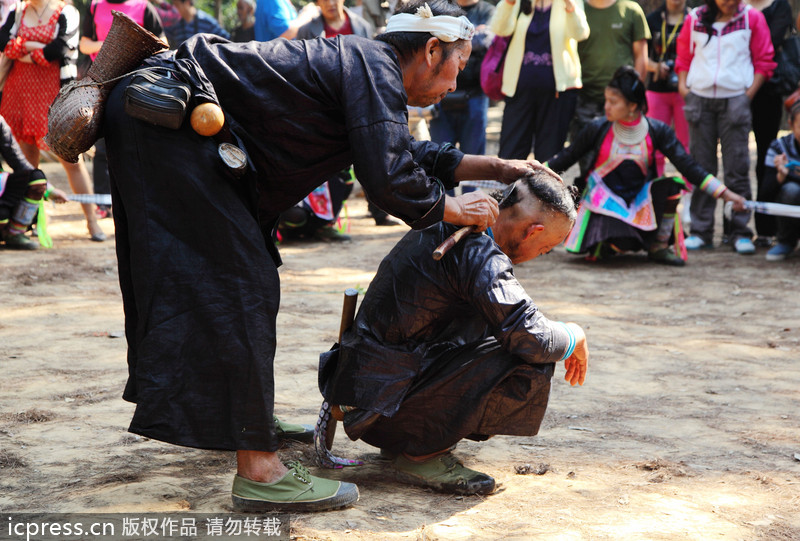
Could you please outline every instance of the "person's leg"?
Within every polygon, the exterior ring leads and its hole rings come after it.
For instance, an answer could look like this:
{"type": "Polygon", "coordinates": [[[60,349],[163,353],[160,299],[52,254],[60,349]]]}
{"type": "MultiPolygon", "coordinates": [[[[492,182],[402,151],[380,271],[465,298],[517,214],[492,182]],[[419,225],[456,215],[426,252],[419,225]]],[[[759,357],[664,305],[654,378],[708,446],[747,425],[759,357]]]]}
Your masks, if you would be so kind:
{"type": "MultiPolygon", "coordinates": [[[[492,435],[496,434],[533,435],[537,433],[546,408],[554,365],[530,365],[522,363],[520,359],[506,352],[496,340],[489,339],[481,343],[462,347],[433,362],[422,374],[418,375],[398,411],[391,417],[382,416],[361,435],[362,440],[374,446],[414,456],[428,455],[451,447],[464,438],[474,434],[492,435]]],[[[349,420],[345,416],[345,429],[349,420]]]]}
{"type": "Polygon", "coordinates": [[[347,505],[359,498],[355,485],[313,477],[299,464],[289,465],[286,473],[274,456],[280,444],[274,425],[274,362],[277,313],[280,293],[279,278],[269,239],[264,239],[256,213],[254,179],[248,175],[236,183],[229,182],[212,139],[199,136],[187,125],[178,130],[162,130],[126,116],[122,104],[123,82],[112,91],[106,106],[105,128],[117,228],[117,254],[128,344],[129,377],[123,398],[137,405],[129,431],[177,445],[237,451],[238,471],[262,479],[280,478],[276,484],[236,475],[232,495],[236,511],[265,511],[277,509],[304,511],[328,509],[347,505]],[[139,160],[140,155],[157,157],[168,154],[169,160],[139,160]],[[192,204],[175,205],[176,193],[192,204]]]}
{"type": "MultiPolygon", "coordinates": [[[[406,395],[399,409],[391,418],[380,416],[361,436],[361,440],[398,455],[392,460],[399,481],[452,493],[483,494],[493,492],[495,484],[492,477],[465,467],[449,452],[463,437],[481,441],[495,434],[533,435],[537,433],[546,408],[554,364],[536,365],[526,364],[504,350],[496,340],[490,339],[477,345],[471,344],[438,359],[415,379],[415,383],[406,395]]],[[[349,419],[345,415],[345,429],[349,419]]]]}
{"type": "Polygon", "coordinates": [[[26,250],[35,250],[40,246],[25,235],[28,228],[33,222],[40,208],[39,203],[45,193],[47,182],[42,170],[37,169],[31,172],[13,173],[9,176],[3,198],[2,214],[0,216],[0,228],[4,242],[7,248],[26,250]],[[10,210],[7,204],[11,205],[10,210]]]}
{"type": "Polygon", "coordinates": [[[451,122],[451,116],[454,116],[448,111],[443,109],[440,105],[436,105],[434,115],[429,124],[429,129],[431,141],[438,143],[444,143],[448,142],[454,145],[458,142],[456,133],[451,122]]]}
{"type": "MultiPolygon", "coordinates": [[[[777,238],[778,242],[793,246],[794,247],[797,243],[800,236],[800,219],[782,217],[778,219],[777,238]]],[[[781,187],[778,195],[777,202],[789,205],[800,205],[800,184],[793,182],[785,182],[781,187]]]]}
{"type": "MultiPolygon", "coordinates": [[[[719,135],[717,124],[716,101],[689,94],[684,110],[689,127],[690,137],[690,152],[693,158],[707,171],[717,177],[718,166],[717,143],[719,135]]],[[[711,247],[713,240],[715,199],[696,187],[692,193],[690,209],[691,221],[690,235],[702,242],[702,247],[711,247]]],[[[690,237],[687,241],[687,248],[694,249],[701,246],[696,246],[691,242],[695,240],[690,237]]]]}
{"type": "MultiPolygon", "coordinates": [[[[92,162],[92,174],[94,193],[101,194],[110,194],[110,180],[108,172],[108,167],[106,153],[105,138],[100,138],[95,143],[95,153],[92,162]]],[[[110,210],[110,205],[97,205],[98,213],[101,217],[107,217],[110,210]]]]}
{"type": "Polygon", "coordinates": [[[531,151],[534,132],[534,122],[537,111],[535,99],[527,94],[523,95],[519,93],[513,97],[506,99],[501,128],[498,156],[504,159],[527,159],[531,151]]]}
{"type": "Polygon", "coordinates": [[[689,127],[685,117],[684,110],[685,103],[683,98],[677,91],[671,94],[670,106],[671,108],[671,116],[674,127],[675,134],[678,139],[684,146],[687,152],[689,152],[690,144],[689,127]]]}
{"type": "MultiPolygon", "coordinates": [[[[719,131],[723,164],[725,185],[731,190],[748,200],[752,199],[749,171],[750,164],[749,151],[749,135],[752,123],[752,116],[747,95],[742,95],[737,97],[726,99],[726,107],[720,113],[719,131]]],[[[735,244],[741,239],[752,240],[753,233],[748,224],[752,212],[732,212],[731,221],[731,238],[738,253],[751,254],[754,250],[750,250],[751,244],[739,242],[739,248],[735,244]]]]}
{"type": "Polygon", "coordinates": [[[652,185],[651,192],[654,210],[657,220],[657,229],[648,238],[648,259],[657,263],[674,266],[685,266],[685,261],[668,248],[673,235],[677,208],[680,201],[681,191],[679,185],[672,180],[658,180],[652,185]]]}
{"type": "MultiPolygon", "coordinates": [[[[777,222],[776,244],[766,253],[766,261],[780,261],[784,260],[792,254],[800,237],[800,219],[783,217],[778,217],[777,222]]],[[[800,205],[800,184],[788,181],[780,185],[779,192],[776,198],[776,202],[791,205],[800,205]]]]}
{"type": "MultiPolygon", "coordinates": [[[[669,125],[672,123],[672,106],[671,93],[647,91],[646,94],[648,109],[647,116],[661,121],[669,125]]],[[[656,152],[656,167],[658,176],[663,176],[665,160],[664,155],[660,152],[656,152]]]]}
{"type": "Polygon", "coordinates": [[[485,155],[486,141],[486,130],[488,123],[488,109],[489,99],[485,95],[481,94],[469,99],[466,110],[460,116],[458,120],[457,131],[459,143],[459,149],[466,154],[481,155],[485,155]]]}
{"type": "MultiPolygon", "coordinates": [[[[82,158],[76,163],[71,163],[59,158],[60,163],[64,168],[72,191],[76,194],[91,194],[92,192],[89,175],[82,158]]],[[[90,204],[82,204],[82,209],[87,223],[87,227],[91,236],[91,240],[101,242],[106,240],[106,236],[99,224],[94,210],[96,205],[90,204]]]]}
{"type": "Polygon", "coordinates": [[[34,144],[18,141],[19,146],[28,162],[35,168],[38,168],[39,164],[40,156],[40,151],[38,147],[34,144]]]}
{"type": "Polygon", "coordinates": [[[538,110],[535,119],[534,158],[543,163],[554,156],[563,149],[567,136],[570,122],[574,114],[577,101],[577,90],[572,89],[559,93],[558,96],[541,93],[536,96],[538,110]]]}
{"type": "MultiPolygon", "coordinates": [[[[751,104],[752,120],[752,128],[756,142],[757,153],[755,169],[757,185],[757,201],[773,202],[778,192],[779,186],[773,183],[765,183],[765,160],[769,146],[777,136],[782,118],[782,100],[780,95],[773,89],[772,85],[764,84],[754,98],[751,104]]],[[[776,217],[760,213],[756,213],[754,217],[756,232],[759,238],[768,241],[776,232],[776,217]]]]}

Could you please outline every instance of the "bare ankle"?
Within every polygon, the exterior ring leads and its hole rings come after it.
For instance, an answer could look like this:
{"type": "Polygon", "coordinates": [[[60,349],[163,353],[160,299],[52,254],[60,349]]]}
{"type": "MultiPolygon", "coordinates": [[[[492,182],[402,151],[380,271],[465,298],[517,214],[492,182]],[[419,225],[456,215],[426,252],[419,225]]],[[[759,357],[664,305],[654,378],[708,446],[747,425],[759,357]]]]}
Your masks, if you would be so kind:
{"type": "Polygon", "coordinates": [[[241,477],[254,481],[266,483],[272,483],[278,481],[285,475],[288,470],[281,462],[276,453],[272,453],[259,451],[251,451],[239,450],[237,453],[237,474],[241,477]]]}

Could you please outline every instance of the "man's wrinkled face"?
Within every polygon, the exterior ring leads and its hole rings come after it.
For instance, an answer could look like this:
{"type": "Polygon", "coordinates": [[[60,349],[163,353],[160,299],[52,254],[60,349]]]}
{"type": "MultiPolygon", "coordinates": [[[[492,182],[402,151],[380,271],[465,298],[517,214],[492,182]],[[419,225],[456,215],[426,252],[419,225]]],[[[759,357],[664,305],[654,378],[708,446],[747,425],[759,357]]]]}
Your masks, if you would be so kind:
{"type": "MultiPolygon", "coordinates": [[[[502,249],[514,264],[525,262],[548,253],[563,242],[570,232],[573,224],[566,216],[553,214],[547,221],[543,229],[526,239],[521,238],[521,234],[510,240],[509,245],[502,249]]],[[[521,232],[524,233],[524,227],[521,232]]]]}
{"type": "Polygon", "coordinates": [[[430,53],[432,62],[425,76],[420,78],[414,86],[408,92],[408,105],[424,107],[438,103],[444,98],[446,94],[456,89],[456,79],[459,73],[465,68],[472,50],[471,40],[463,40],[453,47],[448,56],[444,58],[444,50],[442,46],[438,46],[432,49],[430,53]]]}

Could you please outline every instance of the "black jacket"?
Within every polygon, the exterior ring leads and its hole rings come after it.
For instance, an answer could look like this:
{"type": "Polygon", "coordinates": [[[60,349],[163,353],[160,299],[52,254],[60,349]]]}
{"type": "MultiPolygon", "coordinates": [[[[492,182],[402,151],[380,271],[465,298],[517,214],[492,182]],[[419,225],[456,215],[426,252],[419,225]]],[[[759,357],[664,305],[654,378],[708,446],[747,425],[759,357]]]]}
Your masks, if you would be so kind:
{"type": "MultiPolygon", "coordinates": [[[[449,357],[454,351],[472,345],[476,350],[485,339],[493,339],[522,363],[539,364],[558,362],[567,349],[568,337],[564,329],[544,316],[514,275],[511,261],[491,238],[484,234],[471,234],[458,244],[439,262],[430,255],[458,226],[440,223],[421,231],[410,231],[383,260],[362,302],[353,325],[343,336],[341,348],[321,355],[319,381],[322,394],[330,403],[350,405],[389,416],[396,412],[420,373],[449,357]]],[[[499,363],[493,370],[505,369],[499,363]]]]}
{"type": "MultiPolygon", "coordinates": [[[[687,152],[670,127],[661,121],[647,117],[649,125],[649,135],[653,143],[652,154],[649,161],[648,180],[657,178],[655,155],[656,150],[662,152],[685,178],[691,183],[697,186],[709,175],[687,152]]],[[[594,121],[584,127],[570,146],[561,151],[547,162],[548,167],[556,171],[564,171],[574,164],[585,155],[589,155],[591,167],[593,169],[603,140],[613,123],[603,118],[594,121]]]]}

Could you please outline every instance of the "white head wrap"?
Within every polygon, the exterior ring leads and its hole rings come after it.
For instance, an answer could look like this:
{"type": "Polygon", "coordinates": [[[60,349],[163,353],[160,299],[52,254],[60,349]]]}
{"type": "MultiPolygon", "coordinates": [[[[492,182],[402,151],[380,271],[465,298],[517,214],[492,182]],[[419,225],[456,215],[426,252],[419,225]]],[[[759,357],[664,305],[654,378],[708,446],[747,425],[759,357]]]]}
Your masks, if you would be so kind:
{"type": "Polygon", "coordinates": [[[389,20],[385,32],[424,32],[429,33],[440,40],[446,42],[454,42],[460,39],[469,40],[474,36],[474,27],[466,16],[455,17],[449,16],[434,16],[427,3],[417,9],[415,14],[402,13],[393,15],[389,20]]]}

